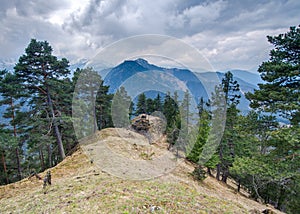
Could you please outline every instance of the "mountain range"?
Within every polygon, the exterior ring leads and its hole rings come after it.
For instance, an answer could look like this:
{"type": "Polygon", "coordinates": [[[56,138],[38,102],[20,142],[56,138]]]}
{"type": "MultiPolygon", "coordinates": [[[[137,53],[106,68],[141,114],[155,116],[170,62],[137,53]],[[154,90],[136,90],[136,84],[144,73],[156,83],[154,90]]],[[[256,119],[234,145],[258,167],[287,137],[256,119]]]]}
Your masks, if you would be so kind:
{"type": "MultiPolygon", "coordinates": [[[[167,92],[173,93],[172,92],[177,91],[180,97],[182,98],[184,91],[188,90],[192,96],[192,97],[197,103],[202,96],[204,100],[208,100],[211,94],[214,90],[214,86],[220,83],[226,72],[193,72],[189,69],[169,68],[165,68],[151,64],[144,59],[139,59],[133,60],[127,60],[112,68],[107,73],[107,68],[105,71],[104,83],[110,86],[110,93],[115,93],[120,86],[124,86],[132,98],[136,97],[139,93],[144,93],[152,98],[158,93],[163,94],[167,92]]],[[[242,70],[232,70],[233,78],[237,81],[240,86],[239,94],[241,95],[240,103],[237,107],[244,113],[249,112],[249,102],[245,97],[245,92],[252,92],[253,90],[258,88],[257,84],[262,82],[261,77],[257,74],[242,70]]]]}

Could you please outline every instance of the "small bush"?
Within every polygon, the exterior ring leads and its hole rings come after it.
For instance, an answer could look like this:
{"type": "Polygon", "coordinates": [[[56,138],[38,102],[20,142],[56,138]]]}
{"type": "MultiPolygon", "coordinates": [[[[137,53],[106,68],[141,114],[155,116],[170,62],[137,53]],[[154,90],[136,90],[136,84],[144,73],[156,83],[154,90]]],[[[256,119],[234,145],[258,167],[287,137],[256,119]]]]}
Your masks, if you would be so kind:
{"type": "Polygon", "coordinates": [[[197,166],[192,173],[193,177],[197,180],[202,181],[207,177],[206,172],[201,166],[197,166]]]}

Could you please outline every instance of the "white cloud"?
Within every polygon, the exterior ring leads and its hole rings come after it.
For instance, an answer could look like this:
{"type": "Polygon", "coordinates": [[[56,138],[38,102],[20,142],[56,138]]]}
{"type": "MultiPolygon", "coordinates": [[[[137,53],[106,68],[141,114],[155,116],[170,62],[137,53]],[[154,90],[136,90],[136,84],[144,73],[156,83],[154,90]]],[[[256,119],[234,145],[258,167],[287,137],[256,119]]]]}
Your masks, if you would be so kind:
{"type": "Polygon", "coordinates": [[[229,32],[225,34],[212,35],[209,31],[193,35],[193,36],[184,38],[184,41],[198,48],[201,53],[207,58],[214,68],[218,70],[225,70],[237,68],[239,69],[252,70],[257,68],[262,62],[267,60],[269,56],[269,51],[273,48],[267,41],[266,35],[277,35],[288,30],[287,28],[280,28],[282,29],[270,30],[271,29],[263,30],[257,30],[246,32],[229,32]]]}
{"type": "Polygon", "coordinates": [[[74,13],[74,11],[79,12],[85,7],[88,1],[74,0],[73,0],[70,2],[69,0],[64,8],[60,8],[56,10],[53,10],[52,13],[49,14],[48,18],[46,18],[50,23],[60,25],[60,26],[63,25],[63,24],[67,18],[69,18],[72,13],[74,13]]]}

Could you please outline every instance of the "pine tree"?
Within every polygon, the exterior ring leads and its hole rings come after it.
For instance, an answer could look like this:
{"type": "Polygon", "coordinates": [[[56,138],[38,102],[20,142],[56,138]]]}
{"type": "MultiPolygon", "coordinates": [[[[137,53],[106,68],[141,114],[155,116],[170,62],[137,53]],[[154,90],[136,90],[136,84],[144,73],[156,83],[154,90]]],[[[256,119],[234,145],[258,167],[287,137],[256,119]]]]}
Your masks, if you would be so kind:
{"type": "Polygon", "coordinates": [[[234,178],[238,178],[240,183],[249,190],[253,198],[262,200],[266,203],[271,203],[277,208],[289,213],[295,213],[295,211],[299,209],[299,193],[296,189],[299,187],[300,179],[298,170],[300,165],[300,161],[299,157],[293,151],[300,151],[297,147],[300,137],[300,132],[298,128],[297,129],[293,127],[294,128],[281,128],[277,130],[270,131],[270,137],[267,141],[268,145],[269,145],[268,150],[265,154],[261,154],[260,145],[254,142],[253,137],[248,142],[247,146],[242,150],[247,151],[242,155],[238,155],[235,160],[231,169],[234,178]]]}
{"type": "Polygon", "coordinates": [[[68,69],[68,61],[64,58],[58,61],[57,57],[52,55],[52,48],[47,41],[39,41],[32,39],[29,45],[25,50],[25,54],[20,57],[18,62],[15,67],[15,71],[16,75],[23,84],[23,86],[28,92],[32,97],[30,102],[33,108],[37,108],[39,104],[44,106],[44,111],[48,113],[50,118],[49,122],[49,126],[53,126],[54,132],[56,139],[61,159],[65,159],[65,153],[60,129],[59,128],[59,121],[56,112],[55,104],[53,102],[53,89],[55,80],[59,79],[71,73],[68,69]]]}
{"type": "Polygon", "coordinates": [[[20,110],[22,106],[22,103],[20,99],[23,96],[27,96],[23,92],[19,79],[17,78],[15,74],[4,70],[0,72],[1,77],[0,86],[0,95],[2,96],[2,100],[0,102],[0,106],[7,105],[5,113],[1,116],[9,120],[9,123],[3,124],[2,125],[7,127],[8,130],[12,135],[15,139],[15,142],[19,141],[14,148],[15,154],[16,165],[18,170],[18,177],[20,181],[22,178],[21,166],[20,155],[20,151],[22,147],[22,143],[18,133],[21,129],[17,122],[16,118],[17,114],[20,116],[20,110]],[[11,128],[9,128],[12,127],[12,131],[11,128]]]}
{"type": "Polygon", "coordinates": [[[132,112],[130,112],[132,108],[132,102],[131,98],[127,93],[126,89],[124,87],[120,87],[116,92],[113,99],[112,104],[112,118],[114,125],[114,127],[127,127],[130,125],[130,121],[129,120],[131,116],[132,112]]]}
{"type": "MultiPolygon", "coordinates": [[[[72,106],[72,102],[74,89],[73,85],[76,84],[68,77],[62,79],[56,80],[55,89],[53,92],[54,95],[53,102],[55,104],[56,112],[57,116],[59,116],[59,127],[61,131],[62,135],[62,139],[65,145],[65,149],[67,153],[69,152],[75,147],[78,142],[75,133],[73,125],[72,106]]],[[[49,158],[50,153],[51,155],[51,147],[49,148],[50,145],[48,143],[46,150],[49,158]]],[[[49,166],[50,168],[51,166],[51,160],[48,158],[49,166]]]]}
{"type": "Polygon", "coordinates": [[[109,86],[107,86],[103,85],[103,81],[102,80],[97,93],[96,104],[96,112],[97,122],[99,130],[100,130],[104,128],[111,127],[113,126],[112,122],[111,113],[111,107],[113,96],[113,94],[108,94],[109,88],[109,86]]]}
{"type": "MultiPolygon", "coordinates": [[[[217,171],[216,178],[219,179],[221,171],[220,169],[221,163],[221,159],[223,156],[221,144],[223,134],[226,120],[226,111],[227,107],[225,98],[223,88],[221,84],[215,86],[214,92],[212,94],[210,99],[207,104],[210,109],[209,113],[211,120],[210,128],[210,132],[208,136],[206,144],[202,147],[202,152],[199,158],[199,163],[208,167],[208,171],[210,174],[210,169],[217,167],[217,171]]],[[[201,113],[205,110],[203,106],[199,106],[199,113],[201,119],[201,113]]]]}
{"type": "Polygon", "coordinates": [[[216,151],[211,151],[209,150],[215,146],[213,146],[209,148],[211,144],[215,144],[212,142],[208,142],[212,140],[213,139],[209,139],[209,135],[211,130],[212,120],[211,122],[212,117],[211,112],[209,109],[210,105],[210,100],[205,103],[203,98],[201,97],[198,107],[199,120],[198,125],[197,137],[192,149],[188,152],[187,159],[188,159],[198,164],[196,171],[200,168],[204,166],[207,167],[207,172],[210,176],[211,174],[211,169],[214,169],[219,162],[219,160],[218,155],[214,152],[216,151]],[[213,153],[210,158],[206,156],[211,155],[207,153],[213,153]]]}
{"type": "Polygon", "coordinates": [[[277,123],[274,117],[263,115],[253,111],[250,111],[246,116],[240,115],[237,119],[237,124],[235,129],[238,134],[235,146],[235,158],[233,164],[230,168],[230,172],[231,177],[237,180],[238,186],[238,192],[242,185],[252,190],[252,194],[254,192],[250,185],[254,183],[248,175],[247,177],[247,173],[237,173],[235,169],[235,165],[241,161],[248,160],[249,158],[256,159],[262,161],[262,156],[266,154],[270,145],[268,143],[269,137],[272,130],[276,129],[277,123]]]}
{"type": "Polygon", "coordinates": [[[0,130],[0,155],[1,159],[0,172],[0,184],[7,184],[11,182],[15,182],[19,180],[21,175],[19,173],[18,168],[16,171],[16,153],[15,153],[17,146],[18,148],[18,143],[15,137],[3,130],[0,130]]]}
{"type": "Polygon", "coordinates": [[[154,111],[158,111],[162,112],[162,102],[160,94],[158,93],[156,97],[153,102],[155,103],[153,103],[154,105],[154,111]]]}
{"type": "Polygon", "coordinates": [[[147,113],[147,99],[145,94],[143,93],[142,93],[138,96],[138,100],[136,106],[136,110],[135,114],[137,115],[147,113]]]}
{"type": "Polygon", "coordinates": [[[232,177],[239,181],[238,190],[241,185],[248,189],[253,198],[262,200],[266,203],[270,203],[279,209],[283,210],[290,213],[294,213],[299,207],[295,206],[299,197],[299,193],[295,190],[299,185],[299,174],[297,170],[300,166],[299,149],[300,130],[298,126],[286,127],[279,127],[278,122],[276,122],[275,117],[261,114],[252,111],[246,116],[239,116],[239,127],[236,129],[240,137],[238,147],[235,148],[236,156],[233,165],[230,169],[232,177]]]}
{"type": "Polygon", "coordinates": [[[224,77],[222,79],[222,86],[224,94],[224,97],[226,101],[227,107],[231,107],[230,106],[239,104],[239,100],[241,96],[237,93],[239,90],[239,85],[237,81],[235,79],[234,81],[233,74],[229,71],[227,72],[226,72],[224,77]]]}
{"type": "MultiPolygon", "coordinates": [[[[97,120],[96,107],[96,101],[97,93],[101,93],[101,89],[99,92],[99,88],[103,83],[103,82],[100,75],[94,70],[90,67],[82,69],[77,69],[75,76],[77,76],[74,78],[79,78],[76,82],[76,95],[75,97],[79,99],[82,103],[76,103],[76,105],[81,105],[83,115],[79,118],[84,118],[87,120],[85,124],[92,124],[91,130],[86,130],[87,133],[83,134],[86,135],[90,135],[94,133],[98,130],[97,120]]],[[[100,106],[98,106],[98,110],[100,110],[100,106]]],[[[84,129],[86,128],[84,127],[80,127],[84,129]]]]}
{"type": "Polygon", "coordinates": [[[300,25],[297,27],[291,27],[289,32],[272,37],[273,36],[267,36],[269,42],[275,46],[275,49],[271,50],[270,55],[270,59],[260,65],[258,71],[261,75],[261,77],[265,82],[259,85],[259,89],[254,91],[254,93],[247,93],[246,96],[251,102],[250,106],[253,108],[268,112],[279,113],[284,117],[290,120],[291,123],[296,124],[300,123],[300,102],[299,100],[300,94],[299,90],[300,86],[300,71],[299,73],[300,65],[300,25]]]}
{"type": "Polygon", "coordinates": [[[178,97],[177,93],[174,93],[173,99],[170,95],[170,93],[167,93],[164,100],[163,105],[163,113],[167,121],[166,130],[165,132],[167,136],[167,140],[170,145],[175,144],[178,138],[181,125],[180,114],[178,104],[178,97]]]}
{"type": "Polygon", "coordinates": [[[191,96],[188,91],[185,91],[183,99],[181,103],[181,112],[183,121],[182,122],[184,121],[184,125],[185,124],[187,128],[189,127],[191,122],[192,114],[190,110],[191,102],[191,96]]]}
{"type": "Polygon", "coordinates": [[[146,101],[146,113],[149,115],[153,113],[155,111],[154,100],[150,98],[147,98],[146,101]]]}
{"type": "Polygon", "coordinates": [[[187,89],[184,93],[183,98],[180,104],[179,111],[180,109],[180,132],[179,139],[180,145],[180,150],[187,152],[187,150],[190,146],[189,145],[193,144],[195,140],[197,137],[197,129],[194,123],[193,113],[191,111],[191,96],[188,90],[187,89]]]}
{"type": "Polygon", "coordinates": [[[269,140],[270,145],[276,149],[270,150],[268,156],[269,162],[274,164],[270,167],[275,170],[272,176],[273,187],[277,192],[267,195],[271,200],[276,201],[276,207],[284,211],[286,206],[289,213],[295,213],[300,208],[299,201],[300,192],[296,190],[300,187],[300,175],[299,171],[300,165],[300,156],[299,158],[300,150],[300,127],[295,125],[296,126],[280,128],[279,130],[273,131],[269,140]]]}
{"type": "Polygon", "coordinates": [[[276,207],[289,213],[295,213],[300,209],[299,204],[299,191],[294,190],[299,188],[300,182],[299,169],[300,165],[299,150],[300,131],[299,124],[300,119],[299,110],[299,87],[300,37],[300,27],[291,27],[289,32],[272,37],[268,35],[268,41],[276,47],[271,51],[269,61],[262,63],[258,70],[261,74],[262,79],[266,82],[259,84],[259,89],[254,91],[254,93],[247,93],[246,96],[251,102],[251,107],[264,112],[278,113],[289,120],[292,125],[279,127],[272,116],[262,116],[252,112],[248,116],[247,120],[252,122],[245,123],[244,131],[248,130],[252,138],[249,138],[248,149],[244,155],[239,154],[235,160],[232,168],[232,172],[240,177],[241,183],[249,189],[253,197],[262,199],[267,203],[272,203],[276,207]]]}
{"type": "Polygon", "coordinates": [[[208,110],[204,109],[201,112],[201,118],[200,116],[198,127],[199,127],[197,139],[193,147],[187,156],[187,158],[195,163],[198,163],[200,156],[203,150],[203,146],[207,143],[210,127],[210,116],[208,110]]]}
{"type": "MultiPolygon", "coordinates": [[[[15,119],[16,115],[20,110],[22,106],[23,102],[21,102],[20,98],[26,96],[26,95],[23,90],[19,80],[15,74],[4,70],[4,71],[0,72],[1,79],[0,84],[0,94],[2,97],[1,102],[0,100],[0,105],[4,105],[9,106],[6,108],[6,112],[2,115],[5,118],[9,119],[9,123],[13,128],[13,133],[15,137],[17,134],[17,124],[15,123],[15,119]]],[[[4,124],[2,125],[6,126],[9,124],[4,124]]]]}
{"type": "Polygon", "coordinates": [[[222,174],[222,181],[226,183],[229,175],[229,168],[232,164],[234,160],[235,154],[234,148],[235,146],[235,142],[237,137],[235,129],[235,124],[237,120],[238,112],[237,105],[239,102],[240,95],[238,93],[239,89],[239,85],[237,81],[233,80],[233,76],[231,72],[227,72],[222,80],[222,87],[226,104],[226,120],[224,133],[221,141],[219,147],[219,156],[220,162],[217,166],[217,173],[216,177],[219,181],[222,174]]]}

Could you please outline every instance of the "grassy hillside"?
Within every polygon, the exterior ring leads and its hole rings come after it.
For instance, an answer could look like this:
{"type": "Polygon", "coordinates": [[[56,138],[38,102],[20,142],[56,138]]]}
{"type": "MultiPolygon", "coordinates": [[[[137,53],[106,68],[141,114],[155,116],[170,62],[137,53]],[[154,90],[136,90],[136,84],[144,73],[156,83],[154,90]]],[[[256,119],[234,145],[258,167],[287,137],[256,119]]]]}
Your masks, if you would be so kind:
{"type": "MultiPolygon", "coordinates": [[[[25,179],[19,182],[0,187],[0,213],[258,213],[270,207],[258,203],[249,199],[244,194],[236,193],[234,189],[227,185],[218,182],[213,178],[208,177],[202,182],[195,181],[191,175],[194,165],[182,159],[175,169],[170,172],[156,178],[142,181],[118,178],[103,171],[95,161],[91,161],[91,156],[86,153],[85,145],[82,145],[73,155],[69,156],[62,162],[51,169],[52,179],[52,185],[46,188],[46,194],[44,194],[43,185],[43,181],[39,180],[34,177],[25,179]]],[[[116,136],[112,137],[110,134],[116,133],[112,128],[99,133],[99,136],[116,141],[116,136]]],[[[148,145],[153,147],[153,151],[158,151],[158,145],[148,145]]],[[[118,147],[124,150],[127,149],[124,154],[130,151],[129,147],[118,147]]],[[[140,147],[136,152],[143,152],[142,144],[140,147]]],[[[89,145],[97,143],[96,141],[90,140],[89,145]]],[[[43,178],[47,171],[39,174],[43,178]]],[[[138,136],[130,135],[131,137],[135,138],[138,136]]],[[[160,146],[160,150],[166,149],[160,146]]],[[[140,157],[145,159],[145,155],[140,157]]]]}

